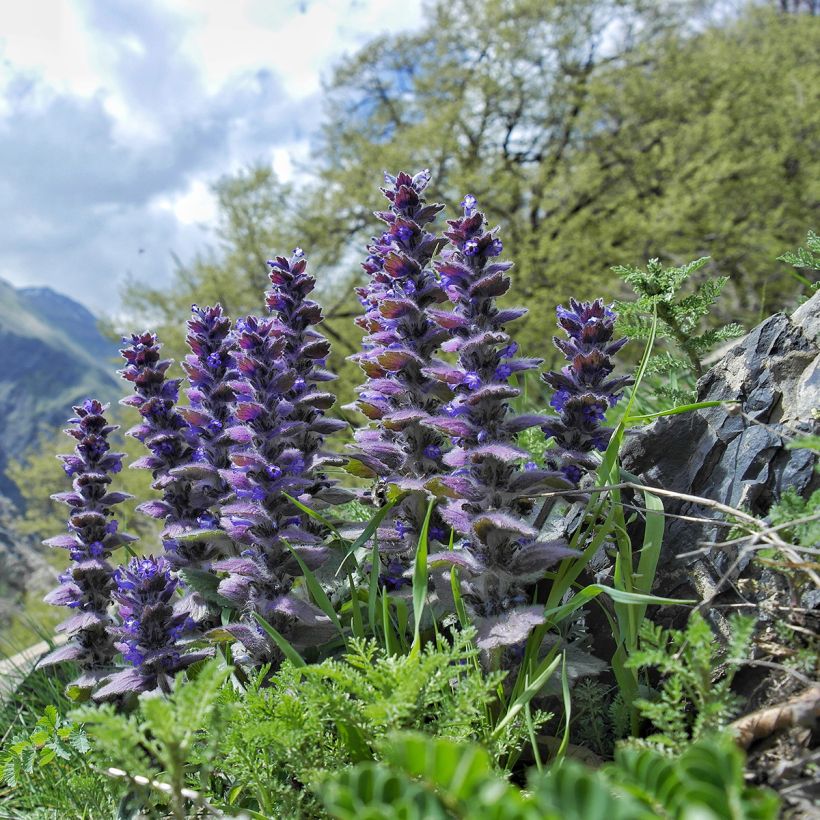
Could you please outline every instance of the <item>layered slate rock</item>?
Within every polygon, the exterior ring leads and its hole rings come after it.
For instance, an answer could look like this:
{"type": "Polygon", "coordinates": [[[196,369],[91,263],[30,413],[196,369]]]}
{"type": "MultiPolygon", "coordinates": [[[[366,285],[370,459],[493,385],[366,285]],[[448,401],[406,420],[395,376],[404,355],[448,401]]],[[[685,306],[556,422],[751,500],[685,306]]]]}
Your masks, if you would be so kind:
{"type": "MultiPolygon", "coordinates": [[[[725,405],[660,419],[646,428],[631,431],[622,453],[623,467],[647,484],[718,501],[763,517],[789,486],[805,497],[820,484],[820,476],[814,470],[816,458],[808,449],[786,449],[787,442],[803,434],[820,431],[820,292],[789,316],[779,312],[761,323],[720,359],[697,383],[697,401],[738,401],[736,406],[725,405]]],[[[661,594],[685,597],[700,597],[733,565],[738,553],[725,547],[683,559],[676,556],[698,549],[701,543],[726,539],[726,527],[667,518],[664,545],[655,587],[661,594]]],[[[699,505],[664,499],[667,513],[724,520],[723,514],[699,505]]],[[[733,579],[742,573],[749,559],[743,558],[732,573],[733,579]]]]}

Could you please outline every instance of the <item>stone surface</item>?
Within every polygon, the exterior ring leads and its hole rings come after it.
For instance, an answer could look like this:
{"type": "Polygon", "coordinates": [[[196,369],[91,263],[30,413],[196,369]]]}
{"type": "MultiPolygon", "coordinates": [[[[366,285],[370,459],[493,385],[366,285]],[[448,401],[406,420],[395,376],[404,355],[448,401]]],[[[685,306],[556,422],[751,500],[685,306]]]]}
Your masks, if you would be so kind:
{"type": "MultiPolygon", "coordinates": [[[[722,406],[660,419],[648,427],[631,431],[622,452],[623,467],[649,485],[707,498],[763,516],[786,487],[793,487],[804,496],[818,485],[818,474],[814,471],[815,457],[806,449],[787,450],[785,444],[796,435],[820,432],[820,292],[791,315],[777,314],[762,322],[735,346],[698,382],[698,401],[739,400],[741,414],[722,406]]],[[[725,539],[726,527],[669,519],[655,588],[664,595],[702,598],[712,582],[718,581],[737,556],[732,550],[712,550],[701,556],[678,558],[679,554],[696,550],[703,543],[725,539]]],[[[667,513],[723,520],[723,515],[705,507],[666,499],[664,503],[667,513]]]]}

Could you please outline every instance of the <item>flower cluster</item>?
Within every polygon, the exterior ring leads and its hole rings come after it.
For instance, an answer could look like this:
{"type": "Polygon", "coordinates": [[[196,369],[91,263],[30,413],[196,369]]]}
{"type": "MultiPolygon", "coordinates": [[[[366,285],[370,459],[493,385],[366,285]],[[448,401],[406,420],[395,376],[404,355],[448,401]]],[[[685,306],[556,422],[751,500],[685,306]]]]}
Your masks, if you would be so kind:
{"type": "Polygon", "coordinates": [[[576,485],[586,472],[597,467],[591,452],[606,450],[613,430],[602,426],[607,410],[620,399],[622,389],[634,381],[629,377],[611,377],[614,367],[612,356],[620,350],[627,341],[626,337],[613,341],[616,314],[599,299],[593,302],[578,302],[570,299],[570,308],[557,307],[558,324],[569,337],[565,340],[554,337],[553,342],[570,363],[559,372],[552,371],[542,374],[542,379],[556,391],[550,403],[559,415],[552,417],[541,427],[545,434],[555,439],[555,448],[547,453],[553,465],[576,485]]]}
{"type": "MultiPolygon", "coordinates": [[[[167,379],[166,374],[172,360],[161,358],[161,347],[155,334],[147,333],[131,335],[130,342],[121,352],[126,364],[120,375],[133,384],[135,394],[122,400],[121,404],[137,407],[141,421],[127,432],[146,445],[151,454],[136,460],[131,467],[151,469],[154,479],[152,487],[161,492],[162,498],[143,503],[138,508],[141,512],[164,522],[162,538],[166,555],[175,568],[207,568],[209,563],[224,554],[225,540],[214,537],[189,537],[194,532],[213,530],[217,520],[210,512],[210,508],[225,488],[219,476],[203,458],[204,448],[210,441],[208,437],[204,439],[185,419],[176,406],[181,379],[167,379]]],[[[216,336],[223,330],[217,324],[216,336]]],[[[192,335],[206,335],[195,330],[192,335]]],[[[218,352],[221,362],[225,352],[218,352]]]]}
{"type": "Polygon", "coordinates": [[[80,683],[101,700],[170,687],[175,674],[209,653],[192,647],[205,639],[237,641],[235,657],[256,665],[281,662],[280,635],[298,650],[326,645],[339,624],[308,600],[313,569],[331,573],[327,510],[354,497],[330,478],[331,468],[346,464],[353,474],[378,480],[363,496],[372,502],[386,484],[398,489],[399,501],[374,533],[379,551],[378,584],[408,599],[410,567],[431,500],[437,500],[429,521],[430,611],[450,615],[454,602],[447,567],[460,569],[461,597],[478,629],[477,646],[497,660],[520,645],[544,618],[535,587],[552,563],[577,554],[563,539],[549,540],[539,530],[532,500],[548,489],[566,490],[577,484],[612,436],[602,420],[631,379],[613,376],[613,357],[626,340],[613,341],[615,315],[599,300],[557,309],[567,340],[554,340],[570,364],[541,378],[554,389],[553,416],[517,413],[513,406],[521,391],[515,379],[540,367],[543,360],[523,357],[507,328],[527,311],[496,304],[510,290],[510,263],[501,259],[503,243],[469,194],[442,237],[428,229],[444,206],[425,202],[430,173],[385,175],[388,209],[377,213],[386,230],[370,243],[364,267],[370,282],[357,291],[365,313],[356,321],[365,332],[361,352],[354,357],[367,376],[355,405],[372,423],[357,432],[350,460],[324,451],[326,437],[347,426],[327,414],[336,400],[326,383],[336,378],[326,367],[331,345],[318,329],[323,311],[311,297],[316,284],[301,250],[269,260],[268,317],[247,316],[232,325],[220,306],[191,308],[184,367],[189,382],[187,407],[177,407],[181,379],[168,377],[169,365],[153,332],[125,338],[123,376],[135,390],[123,403],[138,410],[141,420],[128,431],[150,451],[131,466],[151,470],[158,497],[137,508],[162,522],[163,557],[136,559],[115,571],[107,561],[115,548],[133,539],[119,532],[110,509],[128,496],[109,491],[110,474],[120,470],[122,455],[109,452],[104,407],[94,400],[77,407],[69,434],[78,441],[74,454],[61,456],[74,490],[54,497],[72,507],[68,533],[45,542],[68,550],[73,563],[47,601],[76,611],[60,628],[70,641],[40,662],[44,665],[71,658],[83,666],[80,683]],[[520,432],[539,427],[557,443],[539,467],[517,443],[520,432]],[[235,611],[219,628],[223,607],[235,611]],[[119,605],[118,617],[108,613],[112,600],[119,605]],[[115,670],[117,652],[127,666],[115,670]]]}
{"type": "Polygon", "coordinates": [[[435,364],[426,373],[450,386],[454,394],[443,415],[429,423],[454,437],[454,447],[443,459],[453,471],[438,480],[447,498],[441,517],[466,539],[463,549],[431,556],[431,561],[459,564],[465,571],[462,594],[478,625],[478,645],[486,650],[523,641],[533,624],[541,622],[537,607],[525,606],[531,598],[527,586],[539,579],[550,564],[572,553],[563,541],[537,541],[537,533],[523,518],[531,509],[530,497],[550,487],[567,486],[558,474],[524,462],[528,453],[514,445],[517,433],[545,422],[543,416],[515,414],[509,404],[521,391],[510,383],[511,376],[537,368],[542,360],[518,357],[518,346],[505,331],[506,324],[524,315],[525,309],[498,309],[495,300],[510,289],[509,262],[496,261],[504,248],[496,230],[488,229],[485,215],[477,209],[476,198],[468,194],[462,203],[463,217],[448,221],[450,245],[436,266],[453,310],[433,312],[434,319],[453,335],[442,350],[457,354],[457,364],[435,364]]]}
{"type": "Polygon", "coordinates": [[[225,432],[231,423],[234,394],[229,383],[235,376],[230,319],[225,315],[220,304],[210,307],[192,306],[193,317],[188,320],[187,344],[192,352],[186,356],[183,365],[191,386],[186,391],[190,406],[180,409],[181,414],[196,435],[198,444],[191,461],[215,477],[215,505],[219,502],[227,489],[218,476],[218,470],[230,467],[229,452],[232,441],[225,432]]]}
{"type": "Polygon", "coordinates": [[[422,194],[429,182],[429,172],[425,171],[412,177],[408,174],[385,175],[387,186],[381,189],[391,204],[390,209],[376,214],[387,226],[387,230],[368,247],[369,255],[362,268],[371,276],[369,284],[357,291],[366,314],[355,321],[366,331],[362,352],[353,356],[368,376],[368,380],[360,389],[356,407],[367,417],[378,422],[376,427],[357,431],[358,460],[372,469],[374,475],[402,480],[410,478],[409,488],[416,488],[411,479],[437,474],[442,468],[443,440],[437,432],[421,423],[436,412],[449,393],[423,372],[448,334],[427,315],[429,307],[447,300],[430,264],[443,242],[424,228],[444,207],[439,204],[427,205],[422,194]]]}
{"type": "Polygon", "coordinates": [[[72,426],[64,431],[77,441],[74,453],[60,456],[66,473],[72,477],[73,491],[53,495],[54,499],[68,505],[72,511],[68,520],[68,533],[46,540],[47,545],[68,550],[72,563],[69,569],[60,576],[60,585],[44,599],[48,603],[69,608],[73,614],[58,627],[58,631],[68,636],[69,642],[42,658],[39,667],[72,659],[80,665],[83,674],[73,683],[88,689],[108,672],[116,651],[106,629],[112,623],[108,611],[114,586],[113,569],[108,560],[115,549],[137,539],[119,531],[117,519],[113,518],[112,508],[131,496],[124,493],[110,491],[111,475],[120,471],[123,454],[111,452],[108,437],[117,427],[108,424],[103,414],[108,407],[95,400],[87,400],[74,408],[75,416],[68,421],[72,426]]]}
{"type": "MultiPolygon", "coordinates": [[[[314,327],[323,321],[320,305],[307,297],[315,288],[315,279],[306,272],[307,262],[301,249],[296,248],[290,260],[280,256],[268,261],[271,288],[266,295],[266,304],[276,321],[276,331],[285,339],[284,358],[296,376],[286,398],[292,406],[290,417],[293,424],[289,432],[292,444],[310,459],[314,468],[343,464],[344,460],[321,451],[326,436],[344,429],[347,423],[328,417],[324,413],[336,402],[333,393],[320,390],[319,384],[337,379],[335,375],[326,369],[326,359],[330,352],[330,342],[314,327]]],[[[320,476],[324,486],[315,488],[310,495],[328,495],[327,490],[330,486],[324,476],[320,476]]],[[[337,502],[343,499],[334,497],[337,502]]]]}
{"type": "MultiPolygon", "coordinates": [[[[222,507],[222,526],[234,540],[249,547],[240,557],[215,563],[214,570],[230,573],[219,585],[219,593],[247,615],[254,612],[273,619],[287,636],[309,635],[314,625],[321,632],[331,623],[319,610],[290,594],[295,578],[303,574],[294,553],[312,570],[319,566],[329,554],[320,528],[289,499],[295,499],[313,509],[349,499],[349,494],[334,486],[323,470],[330,464],[338,464],[340,460],[321,450],[325,435],[343,428],[344,423],[324,416],[336,397],[319,389],[319,384],[334,378],[324,367],[330,344],[314,327],[323,319],[318,305],[307,298],[316,283],[306,272],[306,262],[298,248],[290,260],[280,257],[269,263],[272,287],[266,298],[274,317],[264,320],[250,316],[237,322],[235,357],[238,377],[230,383],[236,394],[235,423],[228,431],[235,444],[231,452],[232,467],[222,473],[235,494],[233,500],[222,507]]],[[[254,621],[232,625],[227,628],[255,658],[274,659],[278,652],[254,621]]]]}
{"type": "Polygon", "coordinates": [[[114,576],[116,587],[113,596],[119,605],[120,624],[109,629],[117,639],[114,644],[128,665],[108,679],[103,687],[94,693],[94,699],[103,700],[126,694],[159,690],[169,692],[174,674],[213,653],[211,649],[181,653],[178,641],[183,631],[189,628],[188,616],[183,610],[174,610],[173,603],[178,583],[172,574],[170,565],[163,557],[132,558],[127,565],[119,567],[114,576]]]}
{"type": "MultiPolygon", "coordinates": [[[[431,319],[430,308],[447,300],[430,263],[445,241],[425,228],[444,207],[439,204],[427,204],[423,195],[431,177],[427,170],[412,176],[406,173],[385,176],[386,186],[381,189],[391,208],[376,215],[388,228],[368,246],[368,256],[362,267],[371,276],[368,285],[357,291],[366,313],[355,321],[366,331],[362,352],[353,356],[369,378],[360,388],[356,408],[377,425],[356,431],[356,461],[365,467],[363,474],[378,477],[413,492],[394,517],[396,528],[380,532],[380,543],[399,551],[414,547],[428,505],[421,491],[425,479],[442,472],[446,442],[440,431],[426,423],[450,396],[449,388],[426,373],[449,331],[431,319]]],[[[444,541],[447,532],[436,524],[430,534],[444,541]]]]}

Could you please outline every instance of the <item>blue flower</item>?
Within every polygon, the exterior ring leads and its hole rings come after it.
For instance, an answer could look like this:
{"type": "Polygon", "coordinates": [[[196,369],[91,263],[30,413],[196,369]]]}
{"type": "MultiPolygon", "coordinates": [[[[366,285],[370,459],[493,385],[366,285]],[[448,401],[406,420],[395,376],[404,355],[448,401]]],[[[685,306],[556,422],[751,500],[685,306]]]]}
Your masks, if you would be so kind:
{"type": "Polygon", "coordinates": [[[441,459],[442,452],[441,448],[437,445],[427,445],[423,451],[425,456],[430,459],[435,460],[441,459]]]}
{"type": "Polygon", "coordinates": [[[477,200],[475,196],[471,194],[467,194],[461,202],[460,205],[462,208],[466,217],[471,217],[474,213],[477,207],[477,200]]]}

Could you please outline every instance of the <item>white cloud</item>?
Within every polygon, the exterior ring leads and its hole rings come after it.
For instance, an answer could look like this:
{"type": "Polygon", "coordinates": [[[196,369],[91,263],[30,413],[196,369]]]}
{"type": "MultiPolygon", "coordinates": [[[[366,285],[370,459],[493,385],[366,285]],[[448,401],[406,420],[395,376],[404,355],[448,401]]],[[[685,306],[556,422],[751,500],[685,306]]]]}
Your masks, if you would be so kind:
{"type": "Polygon", "coordinates": [[[0,70],[0,74],[7,74],[11,71],[31,73],[45,79],[52,90],[90,97],[104,85],[104,77],[93,65],[93,45],[77,4],[66,0],[8,0],[0,3],[0,52],[6,64],[0,70]]]}
{"type": "Polygon", "coordinates": [[[152,202],[152,206],[160,211],[172,213],[178,222],[184,225],[208,225],[215,222],[217,215],[217,204],[216,199],[206,181],[199,179],[194,179],[184,193],[167,196],[160,196],[152,202]]]}
{"type": "Polygon", "coordinates": [[[0,223],[0,275],[17,284],[51,285],[100,310],[111,311],[124,273],[161,285],[172,272],[171,251],[189,258],[208,237],[200,226],[215,219],[215,202],[208,186],[218,177],[259,159],[269,161],[283,179],[297,178],[307,164],[310,139],[321,121],[321,82],[339,56],[356,50],[372,35],[414,27],[420,21],[419,0],[163,0],[0,0],[0,153],[5,163],[0,185],[0,207],[7,216],[0,223]]]}

